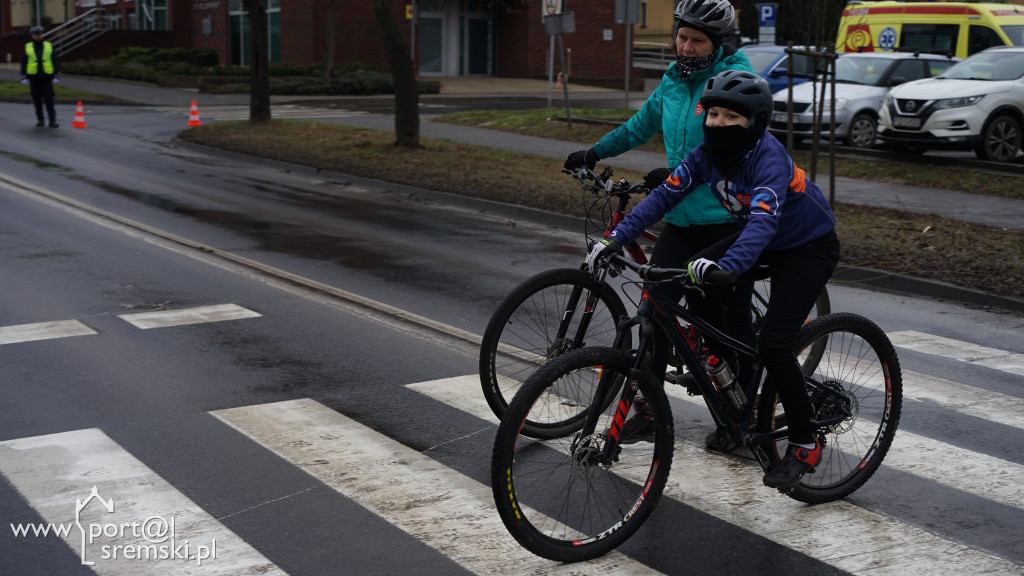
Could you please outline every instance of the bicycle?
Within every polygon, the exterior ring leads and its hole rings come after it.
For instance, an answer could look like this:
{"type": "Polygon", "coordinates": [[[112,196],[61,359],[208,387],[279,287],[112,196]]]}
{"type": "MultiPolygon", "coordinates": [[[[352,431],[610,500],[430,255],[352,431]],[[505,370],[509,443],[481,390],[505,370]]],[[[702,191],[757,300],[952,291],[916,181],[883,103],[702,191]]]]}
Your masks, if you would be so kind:
{"type": "MultiPolygon", "coordinates": [[[[642,306],[634,317],[622,319],[613,347],[587,347],[563,354],[536,370],[515,394],[498,429],[493,447],[491,477],[493,496],[502,521],[515,539],[534,554],[560,562],[582,561],[606,554],[629,538],[653,512],[669,477],[675,440],[671,408],[662,383],[648,370],[655,330],[663,333],[676,347],[697,382],[713,420],[736,446],[747,448],[765,471],[779,462],[785,452],[787,434],[785,417],[772,380],[766,379],[755,349],[727,336],[677,303],[654,293],[651,306],[642,306]],[[696,326],[702,335],[755,360],[751,381],[718,388],[682,335],[679,321],[696,326]],[[623,423],[637,411],[634,401],[638,393],[644,398],[654,422],[654,441],[629,443],[619,436],[623,423]],[[560,437],[534,440],[522,436],[525,421],[571,421],[576,428],[560,437]],[[637,329],[639,339],[634,349],[624,350],[618,346],[626,333],[637,329]],[[665,315],[651,312],[657,306],[665,315]]],[[[868,319],[850,312],[821,316],[802,327],[797,345],[802,362],[817,343],[822,353],[815,365],[802,364],[824,458],[813,473],[805,474],[797,485],[782,492],[797,500],[813,504],[842,499],[863,485],[876,471],[892,443],[901,412],[902,383],[899,359],[885,332],[868,319]]],[[[646,282],[680,282],[689,289],[686,269],[653,268],[613,255],[610,265],[632,271],[646,282]]],[[[715,271],[708,280],[731,281],[727,272],[715,271]]]]}
{"type": "MultiPolygon", "coordinates": [[[[541,272],[514,288],[493,313],[483,334],[479,363],[481,387],[488,405],[499,420],[504,416],[510,399],[529,375],[539,366],[569,351],[597,343],[610,343],[614,338],[616,321],[627,314],[625,306],[612,286],[606,284],[604,276],[594,276],[584,265],[579,268],[560,268],[541,272]]],[[[585,167],[574,171],[562,170],[581,182],[585,200],[588,192],[596,197],[587,209],[588,237],[599,232],[605,237],[621,222],[634,195],[649,193],[645,183],[630,183],[624,179],[613,180],[613,169],[606,167],[600,175],[585,167]]],[[[755,331],[766,308],[770,287],[767,278],[758,279],[752,302],[752,313],[755,331]]],[[[565,432],[565,423],[529,421],[524,425],[524,434],[540,438],[565,432]]],[[[647,256],[639,242],[634,241],[624,246],[625,253],[637,264],[648,264],[647,256]]],[[[824,289],[807,321],[831,312],[828,291],[824,289]]],[[[700,349],[700,335],[689,330],[689,346],[700,349]]],[[[671,362],[676,369],[668,377],[682,373],[680,361],[674,356],[671,362]]],[[[658,235],[646,230],[641,237],[655,243],[658,235]]],[[[628,336],[620,344],[626,349],[631,343],[628,336]]]]}

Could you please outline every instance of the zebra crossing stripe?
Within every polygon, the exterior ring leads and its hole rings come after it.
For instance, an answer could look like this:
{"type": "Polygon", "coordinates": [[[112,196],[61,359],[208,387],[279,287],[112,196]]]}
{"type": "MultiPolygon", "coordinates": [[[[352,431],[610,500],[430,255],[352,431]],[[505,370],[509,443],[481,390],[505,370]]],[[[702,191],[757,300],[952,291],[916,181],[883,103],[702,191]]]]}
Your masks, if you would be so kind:
{"type": "Polygon", "coordinates": [[[560,564],[534,556],[518,545],[505,529],[495,511],[490,487],[457,473],[445,466],[312,400],[302,399],[269,404],[221,410],[211,413],[250,438],[369,510],[477,574],[548,574],[585,576],[595,574],[659,574],[618,552],[580,564],[560,564]]]}
{"type": "MultiPolygon", "coordinates": [[[[284,572],[98,429],[86,429],[0,442],[0,472],[54,530],[50,535],[59,536],[100,576],[127,576],[199,573],[206,575],[263,574],[285,576],[284,572]]],[[[23,538],[41,537],[30,531],[23,538]]]]}
{"type": "MultiPolygon", "coordinates": [[[[915,526],[879,515],[844,501],[814,506],[805,506],[761,485],[761,469],[745,461],[708,453],[695,438],[676,442],[674,462],[680,463],[672,468],[664,495],[795,550],[813,550],[815,558],[842,570],[875,576],[912,574],[1019,573],[1019,567],[1007,560],[927,532],[915,526]]],[[[410,389],[491,422],[496,419],[480,394],[478,376],[473,375],[406,385],[410,389]]],[[[894,452],[908,448],[895,445],[882,465],[887,465],[894,452]]],[[[699,435],[701,431],[694,429],[689,435],[699,435]]],[[[695,397],[689,401],[704,402],[695,397]]]]}
{"type": "Polygon", "coordinates": [[[0,327],[0,344],[7,344],[67,337],[96,334],[95,331],[76,320],[59,321],[25,324],[0,327]]]}
{"type": "Polygon", "coordinates": [[[261,314],[234,304],[225,304],[183,309],[167,310],[138,313],[119,315],[118,317],[141,329],[159,328],[192,324],[260,317],[261,314]]]}
{"type": "MultiPolygon", "coordinates": [[[[883,461],[883,465],[924,478],[952,488],[974,494],[1016,509],[1024,510],[1024,466],[1002,459],[968,450],[937,440],[902,430],[898,430],[891,448],[883,461]]],[[[667,386],[666,391],[672,396],[702,407],[706,404],[699,396],[689,396],[677,386],[667,386]]],[[[694,441],[703,445],[701,438],[693,437],[694,441]]]]}
{"type": "Polygon", "coordinates": [[[887,333],[892,343],[896,346],[929,354],[942,356],[1019,375],[1024,375],[1024,354],[1020,354],[929,334],[915,331],[898,331],[887,333]]]}

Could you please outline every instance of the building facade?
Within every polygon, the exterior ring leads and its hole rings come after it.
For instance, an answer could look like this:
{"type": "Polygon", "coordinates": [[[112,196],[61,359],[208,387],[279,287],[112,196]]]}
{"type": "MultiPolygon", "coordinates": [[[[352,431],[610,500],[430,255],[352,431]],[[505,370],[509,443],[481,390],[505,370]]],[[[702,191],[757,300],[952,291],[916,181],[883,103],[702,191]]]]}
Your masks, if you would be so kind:
{"type": "MultiPolygon", "coordinates": [[[[616,0],[391,0],[393,10],[421,77],[470,76],[545,78],[551,65],[559,73],[563,56],[568,75],[580,81],[621,83],[631,51],[627,43],[627,24],[616,19],[616,0]],[[552,24],[567,24],[570,18],[574,26],[562,34],[560,50],[552,24]]],[[[8,50],[24,43],[26,30],[40,18],[48,31],[79,16],[97,19],[106,31],[88,44],[63,56],[69,60],[101,59],[117,46],[132,45],[175,46],[216,51],[222,64],[249,64],[249,23],[241,0],[9,0],[0,3],[0,39],[8,50]]],[[[270,61],[304,65],[324,62],[330,43],[334,44],[335,65],[347,62],[364,62],[387,67],[372,0],[263,0],[268,7],[270,61]],[[333,10],[334,30],[329,29],[333,10]]],[[[640,20],[631,28],[632,41],[669,42],[674,0],[637,0],[640,20]]]]}

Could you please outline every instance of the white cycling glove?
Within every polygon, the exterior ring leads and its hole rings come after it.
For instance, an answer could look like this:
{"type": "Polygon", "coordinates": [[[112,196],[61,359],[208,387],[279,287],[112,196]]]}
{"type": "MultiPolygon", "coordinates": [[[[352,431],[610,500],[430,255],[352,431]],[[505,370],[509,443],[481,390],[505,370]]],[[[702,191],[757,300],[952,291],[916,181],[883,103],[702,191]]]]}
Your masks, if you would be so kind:
{"type": "Polygon", "coordinates": [[[595,270],[595,265],[598,260],[606,258],[614,254],[623,254],[623,245],[613,238],[606,238],[594,244],[586,259],[586,264],[591,271],[595,270]]]}
{"type": "Polygon", "coordinates": [[[689,262],[687,268],[690,281],[696,285],[700,285],[704,283],[704,275],[709,269],[714,270],[720,270],[720,268],[715,261],[703,258],[702,258],[689,262]]]}

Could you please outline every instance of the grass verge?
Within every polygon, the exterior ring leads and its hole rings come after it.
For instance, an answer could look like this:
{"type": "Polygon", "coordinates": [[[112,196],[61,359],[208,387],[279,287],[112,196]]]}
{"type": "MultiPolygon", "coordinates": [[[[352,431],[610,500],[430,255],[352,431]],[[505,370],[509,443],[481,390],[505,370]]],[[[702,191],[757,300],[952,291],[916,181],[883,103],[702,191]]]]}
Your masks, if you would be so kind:
{"type": "MultiPolygon", "coordinates": [[[[581,147],[594,143],[618,124],[614,122],[630,117],[635,111],[622,108],[583,108],[573,111],[573,128],[569,129],[567,123],[557,119],[565,117],[565,110],[558,108],[544,108],[529,110],[478,110],[454,113],[434,119],[434,121],[506,131],[522,134],[582,143],[581,147]],[[605,124],[589,123],[603,120],[613,122],[605,124]]],[[[905,163],[882,158],[874,158],[870,160],[836,157],[836,176],[882,183],[929,187],[1024,200],[1024,189],[1019,178],[983,174],[973,170],[946,169],[932,165],[905,163]]],[[[797,148],[792,154],[795,162],[810,174],[811,150],[797,148]]],[[[664,144],[659,134],[638,149],[654,152],[664,152],[664,144]]],[[[817,170],[819,180],[827,175],[828,157],[819,154],[817,170]]]]}
{"type": "MultiPolygon", "coordinates": [[[[577,183],[560,174],[562,160],[446,141],[424,139],[419,151],[396,148],[393,133],[324,123],[290,120],[275,120],[262,124],[243,122],[216,123],[188,129],[178,135],[184,141],[330,171],[398,183],[432,190],[526,206],[574,216],[585,215],[577,183]]],[[[839,203],[836,207],[843,264],[879,269],[934,280],[1014,298],[1024,298],[1024,231],[995,228],[950,219],[839,203]]],[[[640,173],[620,169],[615,174],[633,181],[642,177],[640,173]]]]}
{"type": "MultiPolygon", "coordinates": [[[[104,95],[99,95],[91,92],[65,87],[59,83],[54,86],[55,101],[73,102],[82,101],[97,101],[101,100],[116,101],[117,99],[104,95]]],[[[0,99],[13,100],[24,100],[31,103],[31,94],[28,86],[24,86],[17,82],[0,80],[0,99]]]]}

